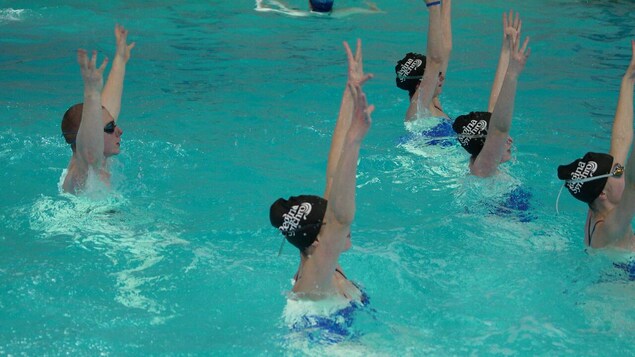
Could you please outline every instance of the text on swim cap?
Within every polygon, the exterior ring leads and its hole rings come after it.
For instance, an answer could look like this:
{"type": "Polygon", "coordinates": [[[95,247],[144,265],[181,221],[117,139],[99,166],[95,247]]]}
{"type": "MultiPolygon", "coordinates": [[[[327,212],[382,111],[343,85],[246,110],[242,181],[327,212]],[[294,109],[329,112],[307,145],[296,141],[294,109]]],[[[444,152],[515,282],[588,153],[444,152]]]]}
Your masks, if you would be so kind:
{"type": "Polygon", "coordinates": [[[411,72],[416,69],[420,66],[422,65],[422,60],[418,59],[408,59],[408,60],[401,68],[397,74],[398,77],[401,82],[405,81],[410,73],[411,72]]]}
{"type": "MultiPolygon", "coordinates": [[[[584,179],[592,176],[596,171],[598,167],[597,163],[594,161],[590,161],[585,164],[584,162],[580,161],[577,166],[576,171],[571,174],[571,180],[575,180],[584,179]]],[[[584,183],[582,182],[569,182],[565,185],[570,189],[572,193],[576,194],[579,193],[584,183]]]]}
{"type": "Polygon", "coordinates": [[[294,205],[287,213],[283,214],[284,220],[282,226],[278,227],[280,231],[290,236],[295,236],[295,230],[297,230],[300,224],[301,220],[306,220],[312,209],[312,205],[308,202],[304,202],[300,205],[294,205]]]}
{"type": "Polygon", "coordinates": [[[478,121],[474,119],[469,122],[462,130],[462,135],[459,136],[459,140],[462,144],[467,145],[471,139],[469,136],[480,134],[482,131],[487,129],[487,122],[484,120],[478,120],[478,121]]]}

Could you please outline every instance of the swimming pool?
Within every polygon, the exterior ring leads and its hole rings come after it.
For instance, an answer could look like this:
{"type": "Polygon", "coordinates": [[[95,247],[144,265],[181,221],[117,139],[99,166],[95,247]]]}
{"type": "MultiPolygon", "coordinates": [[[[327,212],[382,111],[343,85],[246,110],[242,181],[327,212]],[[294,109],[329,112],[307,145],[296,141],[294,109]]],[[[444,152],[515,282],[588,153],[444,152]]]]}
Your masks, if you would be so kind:
{"type": "Polygon", "coordinates": [[[51,6],[48,2],[0,1],[0,119],[0,155],[3,185],[0,215],[0,355],[129,355],[178,354],[253,355],[306,354],[389,355],[615,355],[630,352],[635,332],[635,285],[612,262],[627,258],[604,252],[586,252],[581,238],[586,210],[568,196],[560,201],[560,215],[555,215],[554,202],[561,184],[554,169],[589,150],[607,151],[620,78],[630,58],[629,39],[635,37],[633,7],[630,1],[455,1],[453,21],[455,44],[443,94],[444,107],[452,117],[471,110],[485,110],[499,49],[501,12],[511,7],[522,13],[524,34],[531,36],[532,55],[520,80],[512,132],[518,152],[499,178],[478,181],[467,176],[467,156],[458,149],[403,143],[407,95],[394,85],[394,65],[407,51],[425,51],[425,11],[419,2],[376,1],[385,14],[338,19],[292,18],[253,11],[253,0],[197,2],[175,5],[171,2],[91,4],[73,1],[51,6]],[[346,64],[341,41],[364,40],[365,69],[377,76],[365,86],[369,101],[377,106],[372,127],[361,151],[353,248],[339,259],[348,276],[362,284],[371,297],[372,311],[361,311],[353,324],[358,338],[336,345],[313,345],[291,340],[280,316],[299,257],[289,244],[278,258],[279,235],[269,224],[267,213],[273,199],[301,192],[322,193],[326,158],[345,80],[346,64]],[[71,153],[60,136],[59,122],[66,107],[81,100],[81,80],[75,58],[76,47],[94,48],[111,57],[114,49],[112,29],[116,21],[126,26],[137,45],[128,66],[121,117],[123,153],[115,160],[113,193],[92,201],[59,195],[57,183],[71,153]],[[517,184],[532,192],[530,221],[492,214],[481,198],[496,195],[501,184],[517,184]]]}

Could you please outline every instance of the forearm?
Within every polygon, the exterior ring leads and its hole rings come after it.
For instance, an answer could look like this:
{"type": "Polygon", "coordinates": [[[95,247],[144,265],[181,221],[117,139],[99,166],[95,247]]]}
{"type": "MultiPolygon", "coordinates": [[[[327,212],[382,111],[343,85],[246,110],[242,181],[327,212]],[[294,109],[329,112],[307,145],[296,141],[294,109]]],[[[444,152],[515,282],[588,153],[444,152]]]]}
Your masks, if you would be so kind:
{"type": "Polygon", "coordinates": [[[428,8],[429,12],[429,24],[428,33],[426,62],[424,74],[413,96],[412,96],[408,110],[406,114],[406,121],[410,121],[416,119],[419,113],[428,109],[434,94],[438,81],[438,75],[442,70],[443,62],[442,52],[443,40],[441,24],[441,19],[440,6],[436,5],[428,8]]]}
{"type": "Polygon", "coordinates": [[[621,161],[625,160],[633,139],[633,110],[634,80],[627,75],[625,75],[621,83],[620,92],[614,121],[612,129],[611,144],[611,153],[617,160],[621,161]]]}
{"type": "Polygon", "coordinates": [[[100,97],[100,92],[96,89],[86,88],[84,95],[84,99],[82,115],[82,119],[77,136],[77,152],[81,160],[88,166],[98,166],[101,162],[103,156],[104,144],[102,115],[100,97]]]}
{"type": "Polygon", "coordinates": [[[441,15],[442,26],[443,32],[443,50],[441,70],[442,74],[446,74],[453,45],[452,31],[451,18],[451,0],[444,0],[442,4],[441,15]]]}
{"type": "Polygon", "coordinates": [[[101,95],[101,103],[109,112],[115,120],[117,120],[121,109],[121,102],[123,90],[123,86],[126,68],[126,61],[120,56],[116,55],[114,60],[107,80],[101,95]]]}
{"type": "Polygon", "coordinates": [[[493,112],[495,106],[499,97],[505,76],[509,63],[510,50],[505,39],[504,38],[494,79],[489,100],[488,109],[489,112],[493,112]]]}
{"type": "Polygon", "coordinates": [[[353,99],[347,84],[344,91],[337,122],[334,130],[328,157],[326,181],[327,180],[325,192],[323,197],[328,200],[333,179],[342,151],[346,134],[350,125],[353,112],[353,99]]]}
{"type": "Polygon", "coordinates": [[[511,128],[511,124],[515,100],[518,78],[518,72],[508,70],[504,78],[498,100],[497,101],[493,109],[490,123],[490,127],[494,128],[503,133],[509,133],[511,128]]]}
{"type": "Polygon", "coordinates": [[[361,142],[347,138],[346,143],[344,143],[342,150],[342,154],[338,163],[337,172],[333,177],[331,196],[329,200],[332,207],[332,211],[335,218],[340,224],[351,224],[355,214],[355,202],[356,180],[357,165],[361,142]]]}

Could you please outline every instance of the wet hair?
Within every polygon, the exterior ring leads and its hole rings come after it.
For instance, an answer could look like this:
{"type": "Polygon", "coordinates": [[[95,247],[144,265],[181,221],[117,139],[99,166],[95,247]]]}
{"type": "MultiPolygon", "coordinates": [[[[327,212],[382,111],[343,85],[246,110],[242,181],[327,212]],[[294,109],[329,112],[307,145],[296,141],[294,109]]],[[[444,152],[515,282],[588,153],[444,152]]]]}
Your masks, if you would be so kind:
{"type": "Polygon", "coordinates": [[[79,128],[81,123],[83,107],[83,103],[77,103],[69,108],[65,113],[62,120],[61,125],[61,130],[66,142],[71,145],[72,150],[75,151],[76,139],[79,128]]]}

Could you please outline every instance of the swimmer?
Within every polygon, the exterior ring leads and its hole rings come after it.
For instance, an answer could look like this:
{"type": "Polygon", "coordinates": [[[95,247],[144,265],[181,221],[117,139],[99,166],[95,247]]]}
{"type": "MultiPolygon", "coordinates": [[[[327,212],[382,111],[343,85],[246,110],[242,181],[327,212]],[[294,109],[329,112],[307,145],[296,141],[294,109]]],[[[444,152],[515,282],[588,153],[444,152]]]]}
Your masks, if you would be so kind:
{"type": "Polygon", "coordinates": [[[130,57],[130,53],[136,43],[127,44],[128,31],[117,24],[114,29],[116,41],[116,51],[111,70],[105,85],[103,87],[103,72],[108,62],[107,57],[103,61],[101,66],[97,67],[97,55],[95,50],[90,58],[85,50],[79,49],[77,53],[79,63],[84,84],[84,101],[69,108],[64,115],[61,125],[62,134],[72,150],[72,156],[62,186],[64,192],[76,194],[84,190],[90,171],[94,172],[98,178],[108,186],[110,182],[110,173],[108,165],[108,158],[120,153],[120,139],[123,132],[117,123],[120,111],[126,65],[130,57]]]}
{"type": "Polygon", "coordinates": [[[352,304],[359,303],[363,304],[366,299],[359,287],[348,279],[338,261],[340,254],[351,248],[351,226],[355,213],[356,172],[361,144],[371,124],[371,114],[374,109],[374,105],[368,105],[362,86],[373,75],[364,73],[363,68],[361,41],[357,40],[357,51],[354,56],[347,42],[343,42],[348,58],[348,81],[344,91],[339,115],[334,130],[328,159],[325,191],[323,197],[312,195],[293,196],[288,199],[280,198],[273,203],[270,209],[270,223],[281,232],[287,241],[299,249],[300,263],[294,279],[293,292],[298,299],[305,301],[314,301],[335,298],[344,299],[352,304]]]}
{"type": "Polygon", "coordinates": [[[569,164],[558,166],[558,178],[565,181],[564,185],[575,198],[588,204],[589,209],[584,230],[586,245],[595,248],[612,247],[635,251],[635,236],[631,225],[635,212],[635,156],[631,147],[633,140],[633,100],[635,81],[635,41],[631,40],[632,56],[630,63],[622,79],[618,102],[612,129],[610,149],[609,154],[589,152],[582,157],[569,164]]]}
{"type": "Polygon", "coordinates": [[[367,7],[363,8],[359,7],[339,8],[334,8],[334,0],[309,0],[309,11],[298,10],[290,8],[288,5],[278,0],[256,0],[256,11],[267,12],[276,12],[295,17],[320,16],[327,16],[337,18],[345,17],[356,14],[369,14],[382,12],[373,2],[366,2],[367,7]]]}
{"type": "Polygon", "coordinates": [[[488,112],[473,112],[457,117],[452,126],[458,137],[459,143],[471,155],[469,166],[471,174],[481,177],[489,177],[497,174],[499,165],[511,159],[511,153],[512,139],[509,135],[512,119],[518,80],[519,76],[523,70],[530,53],[528,36],[520,47],[520,40],[521,22],[517,13],[514,20],[513,12],[509,12],[509,19],[505,13],[503,17],[503,44],[489,103],[488,112]]]}
{"type": "Polygon", "coordinates": [[[442,108],[439,97],[442,91],[448,66],[452,45],[451,14],[451,0],[425,0],[429,14],[426,56],[416,53],[409,53],[401,60],[397,64],[395,68],[396,74],[396,85],[409,93],[410,103],[406,114],[405,121],[412,121],[421,117],[434,117],[449,118],[442,108]]]}

